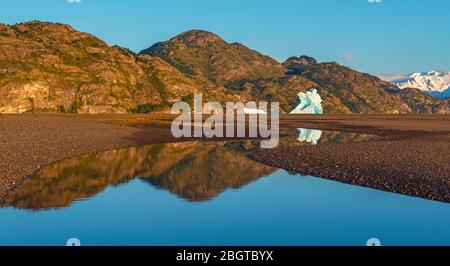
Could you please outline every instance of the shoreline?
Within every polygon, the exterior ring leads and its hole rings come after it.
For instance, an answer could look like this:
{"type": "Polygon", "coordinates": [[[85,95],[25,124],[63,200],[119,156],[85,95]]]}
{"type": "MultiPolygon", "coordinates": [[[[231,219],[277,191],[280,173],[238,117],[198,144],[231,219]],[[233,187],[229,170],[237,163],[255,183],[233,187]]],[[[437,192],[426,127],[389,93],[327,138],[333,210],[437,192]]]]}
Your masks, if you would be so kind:
{"type": "MultiPolygon", "coordinates": [[[[450,202],[450,155],[444,152],[450,149],[450,116],[408,115],[325,115],[321,116],[303,115],[284,116],[280,116],[280,126],[294,128],[299,127],[326,130],[362,133],[382,136],[375,140],[361,143],[323,144],[316,146],[280,147],[274,149],[257,151],[250,155],[252,159],[262,163],[292,171],[347,183],[436,200],[450,202]]],[[[29,114],[25,115],[0,115],[0,164],[0,200],[24,180],[43,167],[60,160],[85,154],[151,144],[186,141],[189,139],[174,139],[167,124],[175,116],[167,115],[94,115],[29,114]]]]}
{"type": "Polygon", "coordinates": [[[330,145],[326,144],[315,146],[279,147],[270,151],[266,150],[259,150],[250,155],[251,159],[269,166],[275,167],[294,172],[349,184],[431,200],[450,203],[450,153],[450,139],[427,137],[423,138],[400,140],[392,140],[380,139],[373,141],[330,145]]]}

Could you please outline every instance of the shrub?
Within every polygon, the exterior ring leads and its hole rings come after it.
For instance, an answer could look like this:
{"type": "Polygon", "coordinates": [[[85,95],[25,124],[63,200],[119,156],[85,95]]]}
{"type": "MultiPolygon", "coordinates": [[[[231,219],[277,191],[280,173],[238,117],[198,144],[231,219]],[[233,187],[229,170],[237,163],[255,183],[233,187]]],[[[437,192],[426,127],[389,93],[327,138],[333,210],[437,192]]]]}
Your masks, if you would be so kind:
{"type": "Polygon", "coordinates": [[[135,108],[128,110],[132,113],[141,113],[146,114],[155,112],[162,111],[166,110],[170,108],[170,105],[166,103],[163,103],[159,104],[147,104],[139,105],[135,108]]]}

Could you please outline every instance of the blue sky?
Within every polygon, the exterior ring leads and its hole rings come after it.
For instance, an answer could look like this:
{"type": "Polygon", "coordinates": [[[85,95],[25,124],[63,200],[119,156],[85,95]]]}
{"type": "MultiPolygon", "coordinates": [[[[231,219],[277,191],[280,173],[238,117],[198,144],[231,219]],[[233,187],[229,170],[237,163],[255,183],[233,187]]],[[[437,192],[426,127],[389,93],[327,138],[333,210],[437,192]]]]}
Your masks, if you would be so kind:
{"type": "Polygon", "coordinates": [[[291,56],[306,54],[314,57],[321,61],[335,61],[359,70],[375,74],[392,74],[434,70],[450,71],[450,1],[443,0],[225,0],[48,0],[2,0],[0,8],[0,22],[11,24],[32,20],[36,20],[67,23],[79,30],[91,33],[112,44],[116,44],[138,51],[148,47],[156,42],[168,39],[188,29],[202,29],[214,32],[229,42],[239,42],[281,61],[291,56]],[[382,1],[376,4],[368,1],[382,1]]]}

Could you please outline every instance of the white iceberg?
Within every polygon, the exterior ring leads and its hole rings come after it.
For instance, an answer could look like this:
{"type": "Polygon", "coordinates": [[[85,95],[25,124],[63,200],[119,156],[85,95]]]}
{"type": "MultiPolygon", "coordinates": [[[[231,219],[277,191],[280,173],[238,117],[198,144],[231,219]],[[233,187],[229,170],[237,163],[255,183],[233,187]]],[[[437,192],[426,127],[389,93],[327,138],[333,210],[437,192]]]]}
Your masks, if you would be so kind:
{"type": "Polygon", "coordinates": [[[305,142],[312,145],[317,145],[322,135],[322,130],[321,130],[298,128],[297,131],[298,137],[298,141],[301,142],[305,142]]]}
{"type": "Polygon", "coordinates": [[[318,92],[315,88],[311,88],[307,93],[300,92],[297,96],[297,103],[296,108],[289,114],[323,114],[322,99],[318,92]]]}

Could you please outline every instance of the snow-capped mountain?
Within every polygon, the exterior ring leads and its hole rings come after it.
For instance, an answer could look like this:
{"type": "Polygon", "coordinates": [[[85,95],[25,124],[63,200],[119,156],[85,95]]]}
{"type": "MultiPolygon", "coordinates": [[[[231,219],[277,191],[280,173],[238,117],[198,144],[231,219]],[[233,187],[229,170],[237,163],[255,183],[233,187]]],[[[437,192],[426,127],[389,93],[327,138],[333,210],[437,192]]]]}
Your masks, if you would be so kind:
{"type": "Polygon", "coordinates": [[[433,96],[441,98],[445,98],[450,97],[450,72],[431,71],[427,73],[415,73],[407,76],[397,75],[383,75],[379,77],[396,85],[401,88],[416,88],[428,93],[433,96]]]}

